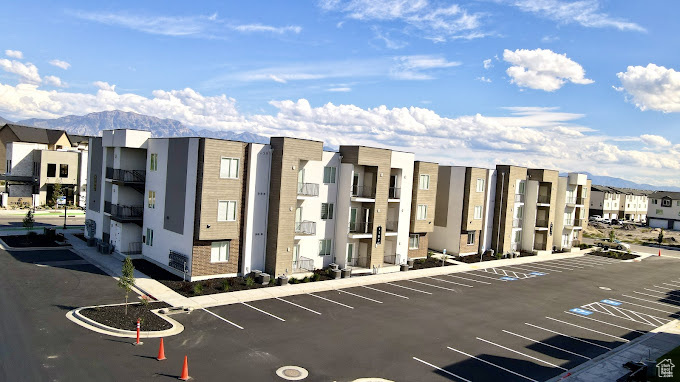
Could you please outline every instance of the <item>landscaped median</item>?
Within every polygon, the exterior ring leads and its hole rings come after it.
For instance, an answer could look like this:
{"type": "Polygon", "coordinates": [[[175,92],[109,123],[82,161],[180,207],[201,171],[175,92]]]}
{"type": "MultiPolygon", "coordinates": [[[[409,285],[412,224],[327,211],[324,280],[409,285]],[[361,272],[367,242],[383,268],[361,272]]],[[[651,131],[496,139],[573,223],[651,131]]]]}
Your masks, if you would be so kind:
{"type": "Polygon", "coordinates": [[[181,333],[185,326],[160,311],[168,309],[169,305],[161,302],[146,303],[134,303],[128,304],[128,311],[125,315],[125,304],[116,304],[82,307],[70,311],[65,315],[71,321],[90,330],[100,333],[118,337],[133,338],[137,337],[136,328],[138,318],[141,324],[140,338],[154,338],[171,336],[181,333]]]}

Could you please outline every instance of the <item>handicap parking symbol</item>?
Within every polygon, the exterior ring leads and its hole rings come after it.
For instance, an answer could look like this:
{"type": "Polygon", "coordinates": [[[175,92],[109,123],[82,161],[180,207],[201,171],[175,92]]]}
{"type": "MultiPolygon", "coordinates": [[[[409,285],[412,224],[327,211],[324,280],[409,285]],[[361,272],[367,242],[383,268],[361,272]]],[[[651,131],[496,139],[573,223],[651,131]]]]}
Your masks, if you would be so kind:
{"type": "Polygon", "coordinates": [[[512,277],[504,276],[499,279],[503,280],[508,281],[514,281],[519,279],[512,277]]]}
{"type": "Polygon", "coordinates": [[[529,273],[530,275],[537,276],[542,276],[546,274],[547,273],[539,272],[533,272],[529,273]]]}
{"type": "Polygon", "coordinates": [[[570,312],[586,316],[593,314],[593,312],[584,309],[578,308],[572,308],[574,309],[570,309],[570,312]]]}
{"type": "Polygon", "coordinates": [[[618,306],[622,304],[622,303],[617,301],[606,299],[599,301],[602,303],[608,304],[614,306],[618,306]]]}

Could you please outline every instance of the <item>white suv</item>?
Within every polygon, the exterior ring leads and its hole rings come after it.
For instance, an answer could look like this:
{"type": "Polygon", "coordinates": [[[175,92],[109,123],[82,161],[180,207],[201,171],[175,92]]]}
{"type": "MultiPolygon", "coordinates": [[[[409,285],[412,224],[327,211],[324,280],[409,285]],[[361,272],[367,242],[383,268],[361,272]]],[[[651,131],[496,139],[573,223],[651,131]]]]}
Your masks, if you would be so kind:
{"type": "Polygon", "coordinates": [[[630,250],[630,245],[615,239],[614,239],[613,243],[610,239],[606,238],[604,239],[600,239],[596,240],[594,244],[598,247],[601,247],[605,249],[605,250],[611,248],[619,250],[630,250]]]}

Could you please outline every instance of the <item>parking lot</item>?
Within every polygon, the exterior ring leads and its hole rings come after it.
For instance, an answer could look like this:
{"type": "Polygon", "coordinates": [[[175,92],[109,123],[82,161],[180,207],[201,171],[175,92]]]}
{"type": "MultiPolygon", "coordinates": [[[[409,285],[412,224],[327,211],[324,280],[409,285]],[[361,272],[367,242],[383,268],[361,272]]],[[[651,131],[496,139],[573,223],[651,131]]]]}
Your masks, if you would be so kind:
{"type": "MultiPolygon", "coordinates": [[[[185,332],[165,339],[167,361],[156,362],[157,340],[148,340],[144,346],[132,347],[130,341],[92,333],[71,323],[62,316],[67,312],[54,304],[70,306],[123,301],[114,280],[80,264],[58,266],[35,254],[27,259],[2,253],[3,275],[15,286],[25,279],[46,278],[52,280],[46,288],[34,279],[32,286],[39,289],[40,299],[27,292],[11,298],[20,306],[45,305],[39,308],[21,308],[13,322],[28,317],[23,329],[30,335],[27,342],[15,337],[17,347],[27,353],[40,374],[22,380],[76,380],[94,376],[99,380],[176,380],[184,354],[189,356],[190,375],[197,380],[224,378],[235,380],[277,381],[276,369],[289,365],[302,367],[310,371],[306,381],[349,381],[364,377],[380,377],[395,381],[516,381],[540,381],[563,375],[569,369],[621,345],[676,317],[680,303],[680,260],[654,256],[639,262],[627,262],[592,256],[563,260],[551,260],[515,266],[493,267],[493,262],[482,264],[473,271],[222,306],[172,316],[185,325],[185,332]],[[60,285],[71,278],[68,289],[60,285]]],[[[22,363],[2,366],[18,372],[23,367],[22,363]]],[[[79,261],[68,256],[57,261],[79,261]]],[[[14,295],[12,287],[4,295],[14,295]]],[[[15,351],[19,360],[23,351],[15,351]]]]}

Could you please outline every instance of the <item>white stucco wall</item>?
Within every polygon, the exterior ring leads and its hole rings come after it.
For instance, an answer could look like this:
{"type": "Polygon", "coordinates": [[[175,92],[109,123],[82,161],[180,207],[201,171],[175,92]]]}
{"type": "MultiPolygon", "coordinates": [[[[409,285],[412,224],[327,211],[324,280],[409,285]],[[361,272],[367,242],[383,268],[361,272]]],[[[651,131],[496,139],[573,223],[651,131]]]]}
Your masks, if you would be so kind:
{"type": "Polygon", "coordinates": [[[241,272],[245,274],[254,270],[264,270],[266,254],[267,229],[269,201],[271,158],[271,145],[250,144],[248,155],[248,176],[246,188],[245,227],[243,261],[241,272]]]}
{"type": "MultiPolygon", "coordinates": [[[[447,167],[451,172],[450,177],[446,226],[437,226],[435,223],[434,230],[429,239],[429,247],[439,251],[446,249],[448,254],[457,255],[460,251],[460,243],[462,220],[466,167],[447,167]]],[[[440,177],[440,181],[444,178],[440,177]]]]}
{"type": "MultiPolygon", "coordinates": [[[[412,196],[413,176],[415,155],[412,153],[392,151],[391,156],[391,167],[402,170],[400,176],[397,182],[397,187],[401,187],[400,194],[400,199],[398,205],[398,224],[396,242],[396,248],[389,252],[385,250],[386,256],[392,252],[396,252],[396,264],[405,263],[408,256],[408,246],[412,196]]],[[[383,229],[383,236],[385,235],[386,229],[383,229]]],[[[389,242],[390,245],[394,245],[394,242],[389,242]]],[[[387,203],[390,204],[398,204],[396,203],[387,203]]]]}

